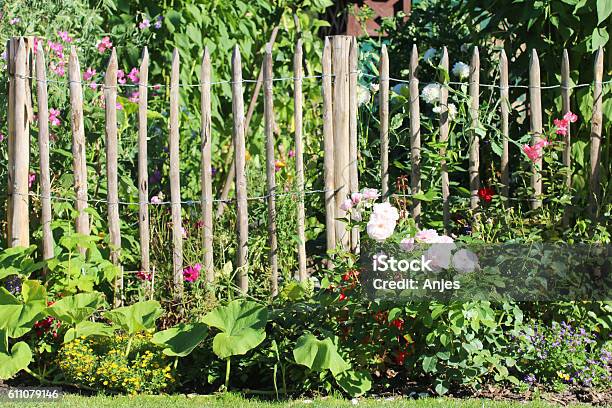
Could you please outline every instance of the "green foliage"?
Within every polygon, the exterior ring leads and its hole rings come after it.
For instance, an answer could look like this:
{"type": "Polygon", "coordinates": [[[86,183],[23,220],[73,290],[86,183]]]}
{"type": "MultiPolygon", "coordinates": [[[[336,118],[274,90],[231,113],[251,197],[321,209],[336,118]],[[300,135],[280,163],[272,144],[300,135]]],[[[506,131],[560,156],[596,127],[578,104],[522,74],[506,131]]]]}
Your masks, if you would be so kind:
{"type": "Polygon", "coordinates": [[[323,340],[319,340],[311,334],[307,333],[302,336],[297,340],[296,347],[293,352],[296,363],[301,364],[315,371],[324,371],[329,369],[334,376],[349,369],[350,365],[346,363],[338,353],[336,346],[330,338],[326,338],[323,340]]]}
{"type": "Polygon", "coordinates": [[[235,355],[242,355],[260,344],[266,337],[265,327],[268,315],[266,307],[260,305],[254,302],[241,300],[235,300],[224,306],[220,306],[213,310],[204,317],[203,322],[209,326],[219,329],[221,332],[216,334],[213,340],[213,351],[219,358],[226,359],[235,355]]]}
{"type": "Polygon", "coordinates": [[[181,324],[166,330],[155,333],[152,338],[152,343],[165,347],[162,352],[168,356],[184,357],[190,354],[206,337],[208,333],[208,327],[201,323],[195,323],[193,324],[181,324]]]}
{"type": "Polygon", "coordinates": [[[48,309],[49,314],[67,324],[78,324],[88,318],[101,307],[105,305],[106,301],[103,294],[98,292],[92,292],[90,293],[82,293],[70,296],[64,297],[51,305],[48,309]]]}
{"type": "Polygon", "coordinates": [[[143,331],[153,330],[155,327],[155,321],[162,315],[163,311],[158,301],[141,301],[128,306],[120,307],[104,313],[104,316],[110,320],[120,328],[130,335],[143,331]]]}

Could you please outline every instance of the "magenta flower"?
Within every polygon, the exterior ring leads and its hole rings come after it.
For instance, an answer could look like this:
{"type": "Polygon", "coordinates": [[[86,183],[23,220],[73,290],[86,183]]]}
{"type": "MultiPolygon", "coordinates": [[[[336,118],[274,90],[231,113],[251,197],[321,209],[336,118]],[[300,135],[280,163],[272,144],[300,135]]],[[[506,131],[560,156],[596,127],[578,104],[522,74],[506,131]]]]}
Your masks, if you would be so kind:
{"type": "Polygon", "coordinates": [[[523,145],[523,151],[532,162],[536,161],[541,157],[542,151],[541,147],[537,145],[531,146],[527,145],[523,145]]]}
{"type": "Polygon", "coordinates": [[[138,271],[136,274],[137,278],[143,281],[151,281],[152,279],[152,274],[144,271],[138,271]]]}
{"type": "Polygon", "coordinates": [[[49,122],[50,122],[52,126],[58,126],[62,123],[58,117],[61,113],[62,112],[58,109],[51,108],[50,110],[49,108],[49,122]]]}
{"type": "Polygon", "coordinates": [[[36,178],[36,174],[32,172],[30,172],[28,178],[28,187],[31,188],[36,178]]]}
{"type": "Polygon", "coordinates": [[[123,106],[120,102],[116,102],[116,109],[119,110],[123,110],[123,106]]]}
{"type": "Polygon", "coordinates": [[[154,85],[153,86],[153,90],[155,91],[159,91],[161,88],[161,84],[156,84],[154,85]]]}
{"type": "Polygon", "coordinates": [[[554,125],[556,128],[556,134],[561,135],[566,135],[568,130],[569,122],[565,119],[554,119],[554,125]]]}
{"type": "Polygon", "coordinates": [[[63,61],[60,61],[57,65],[55,64],[51,64],[51,68],[54,73],[59,76],[62,77],[65,75],[65,66],[63,61]]]}
{"type": "Polygon", "coordinates": [[[127,81],[125,77],[125,72],[122,70],[118,70],[117,73],[117,80],[119,84],[125,84],[127,81]]]}
{"type": "Polygon", "coordinates": [[[96,74],[96,70],[89,67],[83,74],[83,79],[84,81],[88,81],[92,79],[96,74]]]}
{"type": "Polygon", "coordinates": [[[5,138],[4,134],[0,133],[0,141],[1,143],[4,139],[5,138]]]}
{"type": "Polygon", "coordinates": [[[132,69],[128,75],[126,76],[133,82],[131,83],[138,84],[139,82],[139,70],[136,68],[132,68],[132,69]]]}
{"type": "Polygon", "coordinates": [[[199,277],[202,267],[201,263],[197,263],[192,266],[190,266],[186,267],[183,271],[184,280],[188,282],[195,282],[199,277]]]}
{"type": "Polygon", "coordinates": [[[290,150],[288,153],[288,155],[290,158],[294,158],[295,156],[295,152],[294,150],[290,150]]]}
{"type": "Polygon", "coordinates": [[[99,85],[95,82],[91,82],[89,85],[90,88],[94,90],[96,90],[98,86],[99,85]]]}
{"type": "Polygon", "coordinates": [[[106,36],[96,45],[98,52],[102,54],[103,53],[107,50],[111,48],[112,48],[112,42],[110,41],[110,37],[106,36]]]}
{"type": "Polygon", "coordinates": [[[73,40],[69,35],[67,31],[58,31],[58,35],[64,42],[68,43],[72,43],[73,40]]]}
{"type": "Polygon", "coordinates": [[[143,18],[143,21],[139,23],[139,29],[143,30],[149,28],[150,26],[150,20],[146,18],[143,18]]]}
{"type": "Polygon", "coordinates": [[[151,204],[155,204],[158,205],[162,203],[162,201],[158,194],[156,195],[151,198],[151,204]]]}
{"type": "Polygon", "coordinates": [[[138,91],[134,91],[130,96],[128,99],[130,102],[137,103],[139,102],[139,93],[138,91]]]}

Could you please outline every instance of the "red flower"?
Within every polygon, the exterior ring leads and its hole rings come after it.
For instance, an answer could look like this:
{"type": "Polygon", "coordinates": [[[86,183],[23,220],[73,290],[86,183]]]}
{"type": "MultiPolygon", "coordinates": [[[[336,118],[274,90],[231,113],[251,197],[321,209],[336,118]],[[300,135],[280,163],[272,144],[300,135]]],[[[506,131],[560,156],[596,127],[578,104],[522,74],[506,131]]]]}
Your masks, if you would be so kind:
{"type": "Polygon", "coordinates": [[[390,323],[391,326],[395,326],[398,330],[401,330],[403,327],[404,322],[403,319],[399,318],[392,320],[390,323]]]}
{"type": "Polygon", "coordinates": [[[483,187],[478,190],[478,197],[486,202],[490,202],[495,194],[495,192],[492,188],[488,187],[483,187]]]}
{"type": "Polygon", "coordinates": [[[137,278],[144,281],[151,281],[152,279],[152,274],[145,271],[140,271],[136,273],[137,278]]]}
{"type": "Polygon", "coordinates": [[[403,351],[399,351],[395,354],[394,359],[395,363],[398,365],[403,365],[406,357],[408,354],[407,352],[403,351]]]}
{"type": "Polygon", "coordinates": [[[348,299],[348,295],[347,297],[344,293],[341,293],[339,297],[339,301],[344,301],[348,299]]]}

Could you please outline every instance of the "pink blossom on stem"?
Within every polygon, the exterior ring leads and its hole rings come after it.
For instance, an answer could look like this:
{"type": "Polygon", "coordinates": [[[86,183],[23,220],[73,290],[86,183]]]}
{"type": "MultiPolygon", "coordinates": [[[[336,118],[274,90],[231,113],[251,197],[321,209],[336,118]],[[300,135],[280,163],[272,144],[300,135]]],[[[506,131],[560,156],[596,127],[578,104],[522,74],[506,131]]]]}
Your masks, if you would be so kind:
{"type": "Polygon", "coordinates": [[[139,70],[136,68],[132,68],[132,69],[128,75],[126,76],[133,82],[131,83],[138,84],[139,82],[139,70]]]}
{"type": "Polygon", "coordinates": [[[116,109],[119,110],[123,110],[123,106],[120,102],[116,102],[116,109]]]}
{"type": "Polygon", "coordinates": [[[541,156],[542,152],[541,148],[538,146],[533,146],[533,147],[526,144],[522,147],[523,151],[532,162],[536,162],[541,156]]]}
{"type": "Polygon", "coordinates": [[[149,28],[150,26],[150,20],[146,18],[143,18],[143,21],[139,23],[139,29],[143,30],[149,28]]]}
{"type": "Polygon", "coordinates": [[[102,38],[102,39],[96,46],[98,50],[98,52],[102,54],[103,53],[108,49],[112,48],[112,42],[110,41],[110,37],[106,36],[102,38]]]}
{"type": "Polygon", "coordinates": [[[90,67],[83,73],[83,79],[84,81],[88,81],[92,79],[96,74],[96,70],[90,67]]]}
{"type": "Polygon", "coordinates": [[[199,277],[202,267],[201,263],[197,263],[192,266],[187,266],[189,267],[184,268],[183,273],[184,280],[188,282],[195,282],[199,277]]]}
{"type": "Polygon", "coordinates": [[[363,196],[363,194],[359,192],[356,192],[351,194],[351,199],[353,204],[357,204],[362,200],[363,196]]]}
{"type": "Polygon", "coordinates": [[[49,122],[50,122],[52,126],[58,126],[62,123],[58,117],[61,113],[62,112],[58,109],[51,108],[50,110],[49,108],[49,122]]]}
{"type": "Polygon", "coordinates": [[[137,103],[139,102],[139,92],[134,90],[128,99],[130,102],[137,103]]]}
{"type": "Polygon", "coordinates": [[[36,178],[36,174],[32,172],[30,172],[28,178],[28,187],[31,188],[36,178]]]}
{"type": "Polygon", "coordinates": [[[125,72],[122,70],[118,70],[117,73],[117,80],[119,84],[125,84],[127,81],[125,77],[125,72]]]}
{"type": "Polygon", "coordinates": [[[294,158],[295,156],[295,152],[294,150],[290,150],[288,153],[288,155],[290,158],[294,158]]]}
{"type": "Polygon", "coordinates": [[[341,209],[344,211],[349,211],[353,206],[353,202],[352,200],[347,198],[341,203],[340,208],[341,209]]]}
{"type": "Polygon", "coordinates": [[[67,31],[58,31],[58,35],[64,42],[68,43],[72,43],[73,40],[69,35],[67,31]]]}
{"type": "Polygon", "coordinates": [[[91,82],[89,85],[89,86],[91,89],[96,90],[98,86],[98,84],[94,81],[95,82],[91,82]]]}
{"type": "Polygon", "coordinates": [[[371,188],[364,188],[362,191],[362,197],[367,200],[375,200],[379,198],[379,194],[378,190],[371,188]]]}
{"type": "Polygon", "coordinates": [[[556,128],[556,134],[561,135],[566,135],[568,130],[569,122],[565,119],[554,119],[553,123],[556,128]]]}
{"type": "Polygon", "coordinates": [[[571,123],[573,123],[577,122],[578,118],[578,116],[570,111],[568,111],[564,116],[564,118],[563,119],[571,123]]]}

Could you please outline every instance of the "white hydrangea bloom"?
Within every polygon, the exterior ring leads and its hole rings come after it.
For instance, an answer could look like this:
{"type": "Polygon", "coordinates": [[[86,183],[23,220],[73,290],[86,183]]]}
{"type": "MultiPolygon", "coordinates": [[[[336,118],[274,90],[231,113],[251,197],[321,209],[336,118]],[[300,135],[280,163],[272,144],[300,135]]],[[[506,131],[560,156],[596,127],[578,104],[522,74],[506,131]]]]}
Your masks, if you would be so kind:
{"type": "Polygon", "coordinates": [[[432,104],[438,101],[440,97],[440,86],[439,84],[431,83],[424,87],[422,91],[421,96],[426,103],[432,104]]]}
{"type": "Polygon", "coordinates": [[[437,50],[434,48],[430,48],[425,51],[423,58],[425,62],[430,62],[433,60],[437,53],[437,50]]]}
{"type": "Polygon", "coordinates": [[[464,79],[469,77],[470,69],[469,65],[466,64],[460,61],[459,61],[454,64],[454,65],[452,69],[452,73],[460,79],[464,79]]]}
{"type": "Polygon", "coordinates": [[[357,88],[357,97],[358,105],[361,106],[369,102],[370,100],[370,91],[365,87],[361,85],[360,84],[357,88]]]}

